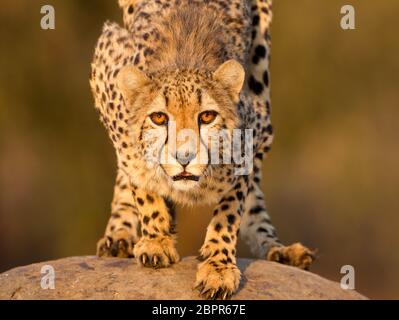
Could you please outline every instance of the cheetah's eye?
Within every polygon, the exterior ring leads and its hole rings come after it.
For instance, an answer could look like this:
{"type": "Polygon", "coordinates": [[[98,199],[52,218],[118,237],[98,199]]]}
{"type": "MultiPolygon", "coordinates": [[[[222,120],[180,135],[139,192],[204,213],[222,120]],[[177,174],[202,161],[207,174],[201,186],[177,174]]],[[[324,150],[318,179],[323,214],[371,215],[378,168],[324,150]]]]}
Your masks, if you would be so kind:
{"type": "Polygon", "coordinates": [[[202,124],[209,124],[213,122],[216,118],[218,114],[216,111],[210,110],[211,111],[206,111],[202,112],[199,116],[199,122],[202,124]]]}
{"type": "Polygon", "coordinates": [[[151,114],[150,113],[150,118],[154,124],[161,126],[161,125],[165,125],[168,121],[168,117],[165,113],[159,112],[155,112],[151,114]]]}

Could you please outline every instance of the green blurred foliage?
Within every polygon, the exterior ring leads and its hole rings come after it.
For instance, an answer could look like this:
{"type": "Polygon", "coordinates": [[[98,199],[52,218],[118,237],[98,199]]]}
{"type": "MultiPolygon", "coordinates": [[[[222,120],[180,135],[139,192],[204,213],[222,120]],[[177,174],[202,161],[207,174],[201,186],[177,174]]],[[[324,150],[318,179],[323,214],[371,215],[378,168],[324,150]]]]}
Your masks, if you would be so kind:
{"type": "MultiPolygon", "coordinates": [[[[356,11],[356,30],[343,31],[340,27],[340,8],[348,1],[332,0],[327,1],[305,0],[299,2],[274,0],[272,78],[273,121],[276,129],[276,138],[270,158],[265,162],[264,187],[268,201],[268,207],[281,239],[287,243],[299,241],[319,250],[319,259],[312,271],[339,281],[341,265],[352,264],[356,271],[356,289],[373,298],[399,298],[399,251],[395,246],[399,241],[399,169],[398,129],[399,105],[399,43],[397,39],[397,18],[399,14],[399,2],[393,0],[371,1],[350,0],[356,11]]],[[[108,19],[121,22],[121,14],[115,1],[80,1],[76,0],[24,1],[3,0],[0,12],[0,37],[2,41],[0,53],[0,271],[19,265],[71,255],[94,254],[96,240],[102,235],[108,218],[115,170],[115,156],[111,145],[97,118],[88,83],[88,77],[93,48],[104,21],[108,19]],[[51,3],[56,9],[56,30],[43,31],[40,27],[40,6],[51,3]]],[[[195,254],[200,246],[210,217],[209,210],[180,208],[179,213],[179,250],[182,255],[195,254]]],[[[240,255],[249,256],[248,249],[241,245],[240,255]]]]}

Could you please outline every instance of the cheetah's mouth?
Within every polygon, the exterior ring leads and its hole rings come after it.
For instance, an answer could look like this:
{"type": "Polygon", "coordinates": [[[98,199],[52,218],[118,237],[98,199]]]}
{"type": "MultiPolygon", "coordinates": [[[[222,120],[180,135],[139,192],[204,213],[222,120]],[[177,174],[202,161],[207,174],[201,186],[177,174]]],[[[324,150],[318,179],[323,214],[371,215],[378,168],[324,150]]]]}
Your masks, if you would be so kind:
{"type": "Polygon", "coordinates": [[[179,174],[172,177],[173,181],[187,180],[198,181],[199,181],[200,177],[192,174],[186,171],[184,171],[179,174]]]}

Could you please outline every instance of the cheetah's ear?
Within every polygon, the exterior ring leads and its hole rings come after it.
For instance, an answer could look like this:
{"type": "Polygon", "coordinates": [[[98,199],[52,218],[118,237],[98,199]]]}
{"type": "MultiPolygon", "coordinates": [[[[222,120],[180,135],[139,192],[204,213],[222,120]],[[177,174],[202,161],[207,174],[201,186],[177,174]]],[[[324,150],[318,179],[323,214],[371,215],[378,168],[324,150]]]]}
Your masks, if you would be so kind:
{"type": "Polygon", "coordinates": [[[130,96],[136,93],[145,86],[149,84],[151,81],[147,76],[147,75],[134,66],[124,66],[119,72],[117,76],[117,85],[126,96],[130,96]]]}
{"type": "Polygon", "coordinates": [[[214,79],[218,81],[236,97],[238,96],[243,86],[245,78],[245,73],[244,69],[240,63],[233,59],[227,61],[220,65],[213,75],[214,79]]]}

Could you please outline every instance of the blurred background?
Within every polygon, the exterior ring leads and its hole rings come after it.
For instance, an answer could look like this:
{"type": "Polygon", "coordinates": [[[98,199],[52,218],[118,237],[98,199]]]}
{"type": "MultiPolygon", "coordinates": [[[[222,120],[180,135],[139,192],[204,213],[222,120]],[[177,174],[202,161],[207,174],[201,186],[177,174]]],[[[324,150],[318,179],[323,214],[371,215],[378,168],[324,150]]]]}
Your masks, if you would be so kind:
{"type": "MultiPolygon", "coordinates": [[[[286,243],[300,241],[312,248],[319,248],[319,259],[311,270],[327,278],[339,281],[341,265],[355,266],[357,290],[372,298],[399,298],[399,152],[398,143],[399,93],[399,51],[398,30],[399,2],[394,0],[369,1],[303,0],[299,2],[274,0],[272,68],[272,93],[273,119],[276,135],[270,158],[265,162],[264,185],[269,209],[280,238],[286,243]],[[351,3],[356,9],[356,30],[341,30],[340,25],[340,7],[351,3]]],[[[0,38],[2,43],[0,53],[0,272],[16,266],[74,255],[94,254],[96,241],[101,237],[108,219],[115,169],[114,151],[97,117],[88,83],[89,68],[96,40],[106,19],[121,22],[121,13],[115,0],[87,1],[72,0],[22,1],[2,0],[0,12],[0,38]],[[40,29],[40,7],[46,4],[54,5],[56,13],[56,30],[40,29]]],[[[182,255],[197,254],[211,213],[202,208],[198,210],[178,210],[179,250],[182,255]]],[[[250,256],[246,247],[240,246],[240,256],[250,256]]]]}

